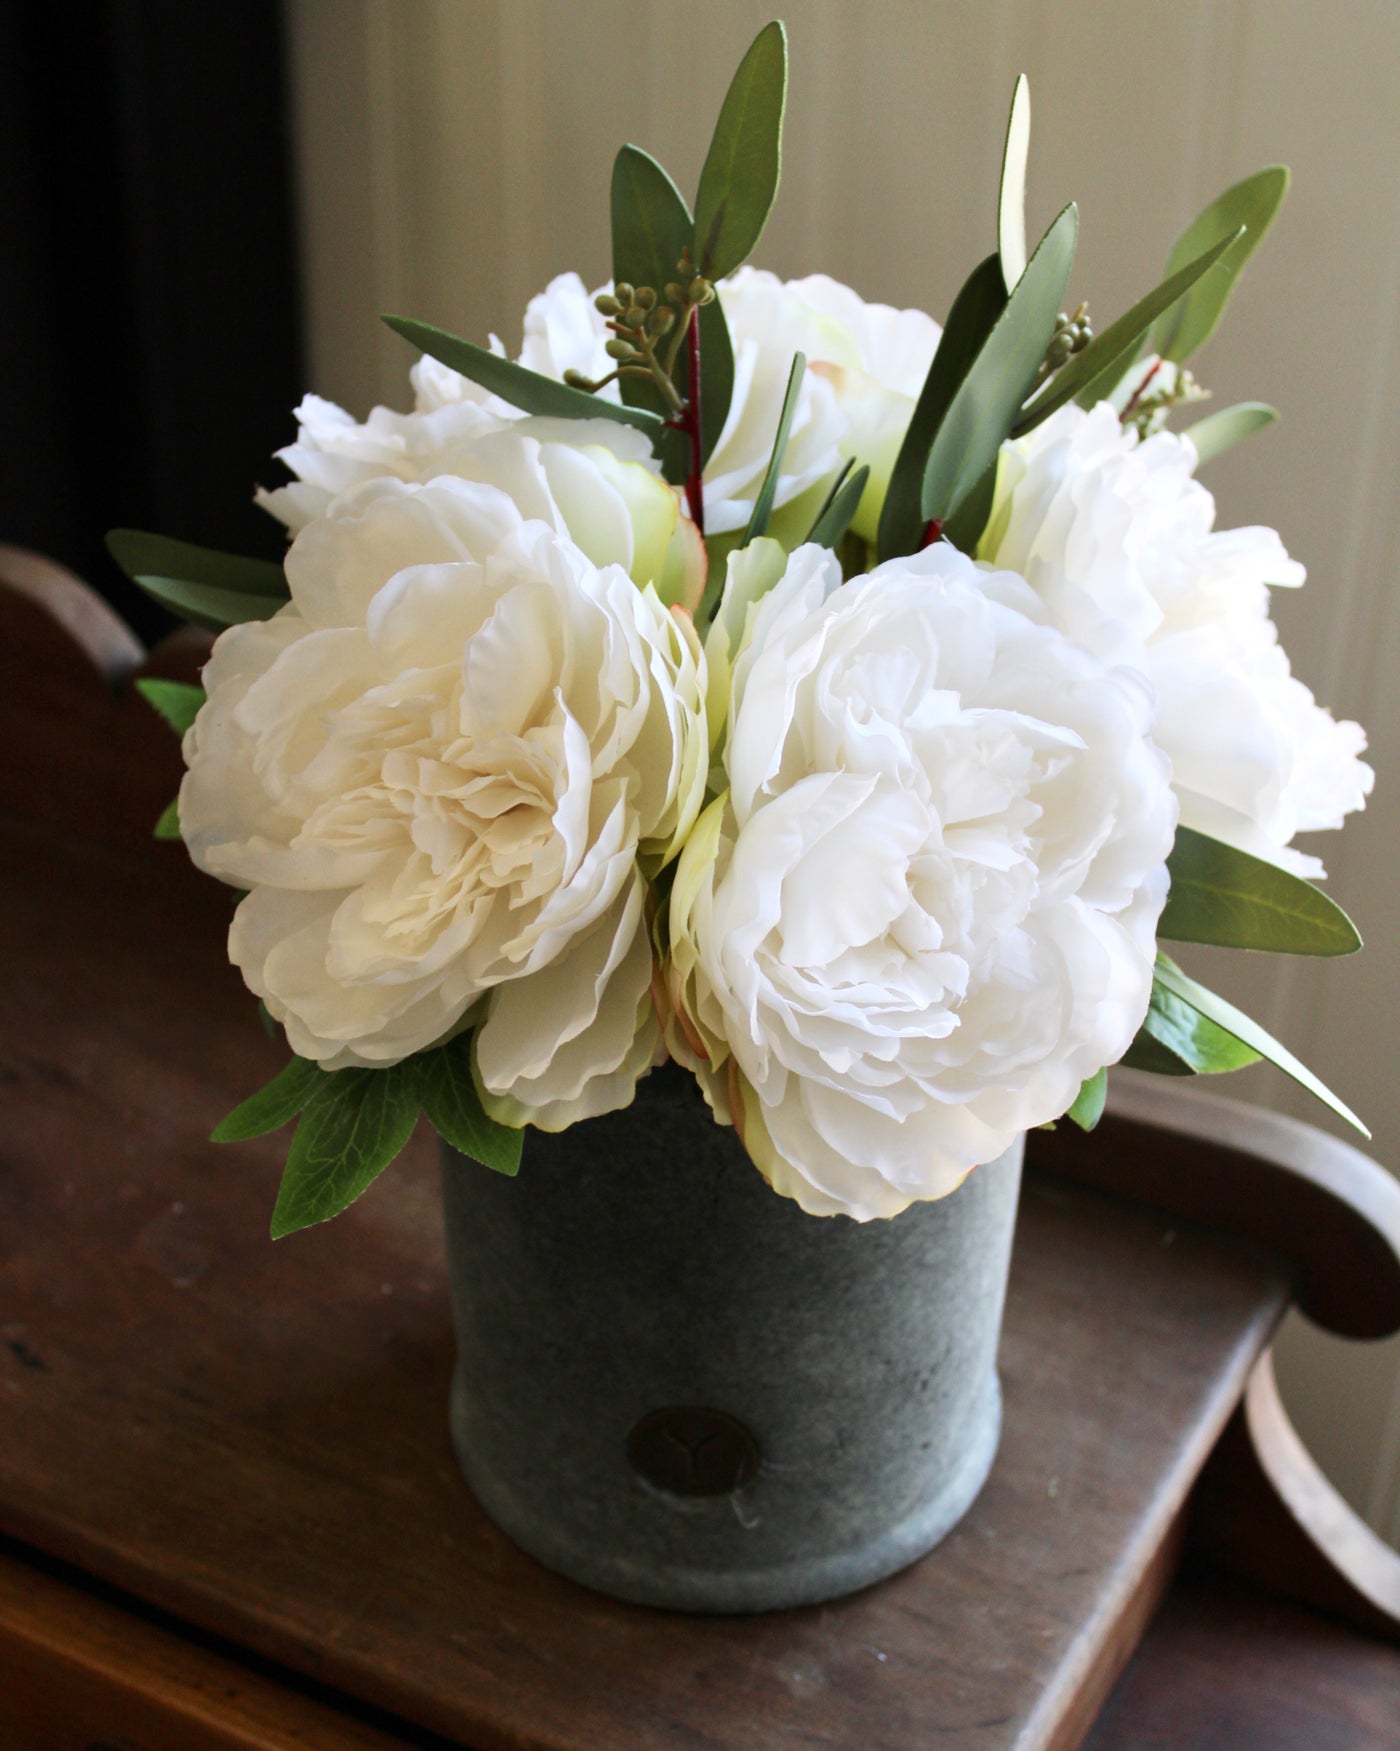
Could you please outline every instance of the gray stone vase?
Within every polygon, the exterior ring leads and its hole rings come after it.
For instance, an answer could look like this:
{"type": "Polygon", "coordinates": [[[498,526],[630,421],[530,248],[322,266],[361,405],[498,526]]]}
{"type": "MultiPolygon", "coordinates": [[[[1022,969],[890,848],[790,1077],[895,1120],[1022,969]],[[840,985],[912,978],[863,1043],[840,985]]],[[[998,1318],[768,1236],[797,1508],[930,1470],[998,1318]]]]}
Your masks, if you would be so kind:
{"type": "Polygon", "coordinates": [[[811,1217],[769,1189],[730,1130],[715,1125],[690,1075],[670,1064],[646,1077],[631,1108],[553,1135],[530,1132],[519,1177],[506,1178],[444,1148],[443,1177],[452,1301],[459,1355],[451,1392],[451,1427],[460,1464],[485,1510],[514,1541],[551,1568],[613,1596],[653,1606],[708,1612],[747,1612],[810,1604],[864,1587],[926,1553],[966,1513],[988,1474],[1000,1434],[1000,1395],[995,1362],[1020,1174],[1021,1145],[973,1172],[955,1194],[881,1222],[811,1217]]]}

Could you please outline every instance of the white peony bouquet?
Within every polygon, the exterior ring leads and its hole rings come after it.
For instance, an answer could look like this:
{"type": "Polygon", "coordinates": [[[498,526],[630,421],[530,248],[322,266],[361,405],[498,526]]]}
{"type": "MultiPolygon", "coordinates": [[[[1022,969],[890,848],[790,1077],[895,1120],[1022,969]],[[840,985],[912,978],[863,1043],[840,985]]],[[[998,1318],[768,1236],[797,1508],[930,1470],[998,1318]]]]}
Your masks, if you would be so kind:
{"type": "Polygon", "coordinates": [[[354,417],[316,396],[302,402],[287,484],[257,496],[291,537],[283,567],[125,531],[111,538],[118,560],[163,603],[219,632],[200,689],[149,682],[150,698],[183,733],[188,775],[165,821],[201,868],[240,889],[228,951],[295,1056],[215,1134],[247,1138],[299,1118],[273,1223],[279,1235],[344,1209],[405,1144],[421,1111],[461,1151],[513,1173],[526,1126],[555,1130],[628,1105],[640,1079],[669,1057],[687,1068],[773,1188],[811,1212],[873,1219],[946,1194],[1030,1126],[1097,1119],[1114,1063],[1192,1075],[1269,1057],[1344,1114],[1346,1109],[1261,1028],[1180,970],[1162,940],[1330,955],[1360,946],[1294,836],[1340,825],[1371,788],[1359,726],[1335,722],[1291,673],[1269,615],[1269,591],[1304,581],[1272,530],[1219,531],[1199,467],[1273,416],[1253,403],[1168,428],[1202,393],[1187,370],[1284,195],[1287,174],[1274,167],[1231,188],[1182,235],[1161,284],[1101,333],[1064,308],[1078,225],[1071,205],[1028,253],[1021,206],[1030,110],[1023,80],[1008,127],[995,251],[974,270],[945,320],[870,304],[823,275],[787,282],[746,265],[778,188],[787,43],[778,23],[756,39],[729,90],[692,210],[654,159],[626,145],[612,173],[613,280],[593,293],[567,272],[528,305],[520,357],[390,317],[417,349],[413,411],[354,417]]]}

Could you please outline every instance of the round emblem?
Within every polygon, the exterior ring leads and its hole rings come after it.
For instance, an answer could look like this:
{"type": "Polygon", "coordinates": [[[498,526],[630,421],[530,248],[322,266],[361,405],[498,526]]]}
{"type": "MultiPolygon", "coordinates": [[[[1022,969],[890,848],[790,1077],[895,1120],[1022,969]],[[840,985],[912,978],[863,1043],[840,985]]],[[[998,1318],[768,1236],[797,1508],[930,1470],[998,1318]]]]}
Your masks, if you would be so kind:
{"type": "Polygon", "coordinates": [[[732,1494],[751,1482],[758,1471],[759,1451],[755,1438],[743,1424],[727,1414],[703,1407],[666,1407],[649,1412],[634,1425],[626,1441],[628,1463],[643,1480],[659,1491],[682,1497],[717,1497],[732,1494]]]}

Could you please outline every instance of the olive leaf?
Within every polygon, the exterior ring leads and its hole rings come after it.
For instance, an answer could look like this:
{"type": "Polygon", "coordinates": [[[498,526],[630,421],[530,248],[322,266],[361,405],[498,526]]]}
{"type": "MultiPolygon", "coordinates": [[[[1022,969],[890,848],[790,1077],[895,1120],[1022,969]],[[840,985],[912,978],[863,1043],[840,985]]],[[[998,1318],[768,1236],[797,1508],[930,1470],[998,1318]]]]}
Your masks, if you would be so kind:
{"type": "Polygon", "coordinates": [[[422,322],[395,316],[384,316],[385,324],[415,347],[529,415],[575,419],[608,419],[641,428],[656,444],[665,434],[662,418],[650,409],[611,402],[530,370],[486,349],[422,322]]]}
{"type": "Polygon", "coordinates": [[[920,509],[924,469],[934,437],[952,400],[1008,301],[998,255],[985,258],[964,283],[953,303],[895,463],[880,517],[877,545],[880,561],[913,553],[919,548],[927,522],[920,509]]]}
{"type": "Polygon", "coordinates": [[[1006,291],[1010,294],[1027,266],[1027,249],[1025,223],[1025,192],[1031,118],[1029,84],[1023,73],[1017,78],[1008,120],[1000,180],[998,212],[998,250],[1006,291]]]}
{"type": "Polygon", "coordinates": [[[1168,864],[1172,884],[1157,934],[1168,939],[1264,951],[1321,956],[1350,955],[1363,945],[1355,926],[1340,906],[1312,884],[1274,864],[1187,827],[1179,827],[1168,864]]]}
{"type": "Polygon", "coordinates": [[[1255,432],[1266,428],[1276,422],[1278,415],[1274,408],[1261,402],[1243,402],[1214,412],[1184,430],[1182,436],[1189,438],[1197,452],[1198,465],[1203,465],[1229,450],[1255,432]]]}
{"type": "MultiPolygon", "coordinates": [[[[622,146],[615,158],[611,189],[613,282],[652,287],[659,293],[677,276],[681,251],[691,246],[694,225],[687,204],[663,167],[642,149],[630,144],[622,146]]],[[[720,299],[716,297],[699,311],[701,371],[702,462],[708,460],[723,429],[732,397],[734,368],[732,342],[720,299]]],[[[672,433],[658,446],[667,480],[679,485],[688,474],[689,456],[680,435],[672,433]]],[[[640,377],[620,377],[619,389],[626,405],[664,411],[659,390],[640,377]]],[[[675,379],[680,395],[690,398],[688,347],[682,342],[675,379]]]]}
{"type": "Polygon", "coordinates": [[[767,532],[797,402],[806,367],[806,356],[800,351],[794,355],[769,462],[746,529],[740,545],[745,546],[767,532]]]}
{"type": "Polygon", "coordinates": [[[118,528],[109,532],[105,541],[110,554],[124,574],[158,602],[191,623],[215,631],[246,621],[269,618],[290,598],[283,568],[277,563],[229,554],[144,531],[118,528]]]}
{"type": "Polygon", "coordinates": [[[846,535],[857,511],[869,477],[869,467],[865,465],[855,468],[852,458],[845,465],[833,486],[806,537],[806,541],[833,550],[846,535]]]}
{"type": "Polygon", "coordinates": [[[924,522],[949,520],[996,459],[1002,443],[1008,438],[1034,385],[1058,319],[1074,257],[1078,227],[1077,208],[1071,203],[1058,216],[1036,249],[940,421],[924,466],[920,506],[924,522]]]}
{"type": "Polygon", "coordinates": [[[1275,164],[1235,184],[1210,204],[1179,237],[1165,269],[1168,277],[1226,236],[1234,239],[1227,251],[1186,297],[1160,318],[1152,334],[1152,349],[1171,362],[1183,363],[1208,340],[1219,322],[1242,269],[1267,232],[1287,192],[1290,174],[1285,166],[1275,164]]]}
{"type": "Polygon", "coordinates": [[[135,684],[137,691],[160,715],[177,735],[183,736],[193,723],[207,696],[202,686],[161,678],[141,678],[135,684]]]}
{"type": "Polygon", "coordinates": [[[787,82],[787,43],[784,25],[775,19],[760,32],[745,55],[728,89],[703,167],[697,192],[693,255],[700,273],[712,281],[733,272],[756,247],[776,196],[781,172],[781,146],[787,82]]]}

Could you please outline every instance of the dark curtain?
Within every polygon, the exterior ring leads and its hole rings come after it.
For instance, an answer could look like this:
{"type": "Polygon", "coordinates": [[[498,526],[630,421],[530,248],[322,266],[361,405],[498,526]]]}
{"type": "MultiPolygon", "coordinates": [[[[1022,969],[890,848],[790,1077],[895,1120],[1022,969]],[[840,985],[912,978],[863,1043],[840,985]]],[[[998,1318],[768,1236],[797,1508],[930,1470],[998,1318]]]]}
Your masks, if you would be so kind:
{"type": "Polygon", "coordinates": [[[270,452],[290,438],[302,384],[286,80],[278,0],[0,0],[0,473],[0,540],[39,549],[64,562],[101,590],[148,640],[171,623],[118,573],[101,545],[104,530],[119,525],[147,528],[228,549],[274,557],[283,545],[279,529],[250,503],[253,485],[281,477],[270,452]]]}

